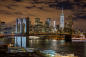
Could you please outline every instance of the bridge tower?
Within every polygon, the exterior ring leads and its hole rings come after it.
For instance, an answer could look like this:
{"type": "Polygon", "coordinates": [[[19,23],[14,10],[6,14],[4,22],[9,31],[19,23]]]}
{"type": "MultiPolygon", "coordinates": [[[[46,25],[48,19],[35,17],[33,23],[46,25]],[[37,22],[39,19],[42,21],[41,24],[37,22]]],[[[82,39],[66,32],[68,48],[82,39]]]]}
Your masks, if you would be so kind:
{"type": "Polygon", "coordinates": [[[27,43],[28,42],[28,39],[27,36],[29,35],[29,18],[18,18],[16,19],[16,34],[21,34],[22,36],[15,36],[15,46],[18,46],[18,47],[26,47],[29,44],[27,43]],[[22,34],[24,34],[22,35],[22,34]],[[24,35],[24,36],[23,36],[24,35]]]}

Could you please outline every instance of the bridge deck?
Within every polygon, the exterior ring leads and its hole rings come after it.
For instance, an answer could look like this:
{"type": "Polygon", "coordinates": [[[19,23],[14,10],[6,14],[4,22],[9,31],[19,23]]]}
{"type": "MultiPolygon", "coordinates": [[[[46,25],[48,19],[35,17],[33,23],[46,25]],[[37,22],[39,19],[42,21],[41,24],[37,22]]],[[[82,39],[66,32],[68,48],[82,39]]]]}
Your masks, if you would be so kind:
{"type": "Polygon", "coordinates": [[[32,33],[28,34],[0,34],[0,37],[4,37],[13,36],[55,36],[59,35],[62,36],[66,35],[70,35],[71,34],[63,33],[65,34],[55,33],[32,33]]]}

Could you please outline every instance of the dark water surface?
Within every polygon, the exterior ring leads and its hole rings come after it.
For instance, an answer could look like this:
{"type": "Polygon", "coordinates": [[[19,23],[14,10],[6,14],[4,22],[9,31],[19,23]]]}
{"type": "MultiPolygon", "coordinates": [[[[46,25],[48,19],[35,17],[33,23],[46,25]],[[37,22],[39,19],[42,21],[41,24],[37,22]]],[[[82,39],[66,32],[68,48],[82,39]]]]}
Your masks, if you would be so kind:
{"type": "MultiPolygon", "coordinates": [[[[86,41],[74,41],[70,43],[67,42],[67,43],[63,40],[45,40],[39,39],[41,40],[30,40],[26,43],[30,44],[26,47],[32,48],[36,48],[42,50],[54,50],[58,53],[63,54],[70,54],[70,53],[74,54],[79,57],[86,57],[86,41]]],[[[11,41],[11,40],[10,39],[10,41],[11,41]]],[[[24,42],[24,41],[23,40],[23,42],[24,42]]],[[[0,42],[0,44],[1,44],[1,43],[0,42]]]]}
{"type": "Polygon", "coordinates": [[[70,43],[65,43],[65,41],[63,40],[29,40],[28,44],[29,42],[29,47],[32,48],[36,48],[45,50],[48,49],[49,50],[50,49],[54,50],[58,53],[63,54],[68,54],[73,53],[78,56],[81,57],[86,57],[86,42],[85,41],[79,42],[80,41],[75,42],[77,41],[70,43]]]}

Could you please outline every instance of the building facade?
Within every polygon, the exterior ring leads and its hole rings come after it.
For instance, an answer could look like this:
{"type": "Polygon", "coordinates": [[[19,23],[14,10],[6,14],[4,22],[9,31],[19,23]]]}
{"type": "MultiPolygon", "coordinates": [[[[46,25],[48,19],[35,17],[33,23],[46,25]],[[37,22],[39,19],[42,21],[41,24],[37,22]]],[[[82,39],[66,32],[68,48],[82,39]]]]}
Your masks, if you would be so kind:
{"type": "Polygon", "coordinates": [[[57,32],[56,23],[55,19],[53,22],[53,32],[57,32]]]}
{"type": "Polygon", "coordinates": [[[52,22],[51,24],[51,18],[47,18],[44,25],[45,31],[46,32],[51,32],[51,26],[52,22]]]}
{"type": "Polygon", "coordinates": [[[62,12],[60,18],[60,29],[62,29],[63,31],[64,27],[64,16],[63,9],[62,7],[62,12]]]}

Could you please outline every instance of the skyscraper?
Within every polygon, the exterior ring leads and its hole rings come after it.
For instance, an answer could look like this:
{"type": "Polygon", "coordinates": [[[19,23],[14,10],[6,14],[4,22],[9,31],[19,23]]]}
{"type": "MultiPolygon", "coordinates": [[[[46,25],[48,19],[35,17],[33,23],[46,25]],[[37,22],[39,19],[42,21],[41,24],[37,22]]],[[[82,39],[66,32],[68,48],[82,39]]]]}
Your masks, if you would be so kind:
{"type": "Polygon", "coordinates": [[[45,28],[45,32],[50,32],[51,30],[51,18],[47,18],[46,22],[45,20],[45,26],[44,24],[45,28]]]}
{"type": "Polygon", "coordinates": [[[56,21],[54,19],[53,24],[53,31],[56,32],[57,31],[56,26],[56,21]]]}
{"type": "Polygon", "coordinates": [[[35,21],[34,32],[39,33],[37,32],[42,32],[43,28],[43,22],[40,21],[40,18],[35,18],[35,21]]]}
{"type": "Polygon", "coordinates": [[[46,23],[46,24],[49,28],[51,25],[51,18],[47,18],[46,23]]]}
{"type": "Polygon", "coordinates": [[[64,27],[64,16],[63,9],[62,7],[62,12],[60,16],[60,27],[63,31],[64,27]]]}

